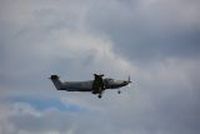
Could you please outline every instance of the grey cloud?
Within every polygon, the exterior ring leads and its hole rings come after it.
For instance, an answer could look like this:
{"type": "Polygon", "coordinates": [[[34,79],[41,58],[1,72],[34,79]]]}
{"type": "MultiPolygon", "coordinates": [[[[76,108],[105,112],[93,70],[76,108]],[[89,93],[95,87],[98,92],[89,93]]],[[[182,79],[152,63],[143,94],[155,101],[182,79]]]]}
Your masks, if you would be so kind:
{"type": "Polygon", "coordinates": [[[93,112],[89,113],[79,113],[61,112],[56,110],[50,109],[48,109],[44,111],[40,111],[36,110],[28,104],[22,104],[18,103],[20,104],[16,106],[15,104],[9,104],[9,106],[5,106],[3,107],[6,112],[6,116],[3,120],[0,118],[1,123],[0,121],[1,126],[0,128],[0,132],[9,134],[18,133],[16,134],[21,134],[22,132],[27,133],[57,133],[61,134],[68,133],[74,133],[72,134],[79,133],[110,133],[113,131],[110,127],[110,121],[105,118],[104,119],[102,114],[98,112],[94,114],[93,112]],[[8,130],[8,126],[12,126],[12,131],[8,130]],[[98,124],[102,124],[102,128],[98,127],[98,124]],[[96,118],[97,114],[100,118],[96,118]]]}
{"type": "Polygon", "coordinates": [[[162,133],[167,134],[188,133],[195,134],[199,133],[199,89],[199,79],[200,74],[199,69],[199,29],[198,8],[199,2],[186,0],[182,1],[178,0],[171,2],[165,0],[157,1],[100,1],[96,2],[66,1],[62,0],[58,2],[52,1],[28,1],[24,2],[18,1],[4,1],[0,19],[0,27],[4,32],[0,34],[2,57],[0,57],[2,70],[1,70],[1,97],[7,95],[36,95],[40,97],[53,97],[63,98],[69,103],[74,103],[91,110],[91,112],[72,115],[66,112],[54,111],[47,112],[33,110],[33,112],[39,113],[43,116],[36,116],[32,114],[13,115],[3,119],[1,117],[7,114],[3,108],[0,109],[0,122],[4,127],[5,133],[32,133],[36,132],[41,133],[46,133],[50,130],[56,133],[110,133],[137,133],[141,134],[152,133],[162,133]],[[99,100],[90,94],[78,94],[57,93],[47,78],[52,72],[61,75],[62,80],[74,80],[91,79],[93,72],[103,72],[107,75],[122,78],[130,74],[135,82],[132,87],[124,91],[122,95],[117,96],[114,91],[109,91],[105,93],[103,99],[99,100]]]}
{"type": "Polygon", "coordinates": [[[20,130],[25,130],[28,132],[40,133],[44,133],[50,131],[50,132],[53,131],[63,132],[63,133],[68,130],[72,127],[72,123],[73,123],[71,118],[68,114],[64,115],[61,114],[63,113],[55,113],[57,112],[53,113],[45,114],[45,116],[41,117],[35,117],[30,115],[18,116],[10,117],[9,121],[13,123],[18,130],[16,132],[20,130]]]}
{"type": "Polygon", "coordinates": [[[171,2],[163,0],[164,1],[143,1],[136,3],[122,4],[119,2],[115,1],[105,4],[107,5],[101,4],[95,5],[88,14],[88,25],[90,25],[91,30],[98,33],[104,33],[108,35],[113,40],[116,45],[116,51],[128,56],[131,60],[148,62],[148,60],[153,59],[157,59],[169,57],[198,57],[199,55],[198,50],[199,52],[199,21],[198,17],[199,7],[198,9],[199,2],[195,1],[190,2],[188,1],[175,1],[171,2]],[[187,8],[191,9],[191,12],[184,9],[187,8]]]}

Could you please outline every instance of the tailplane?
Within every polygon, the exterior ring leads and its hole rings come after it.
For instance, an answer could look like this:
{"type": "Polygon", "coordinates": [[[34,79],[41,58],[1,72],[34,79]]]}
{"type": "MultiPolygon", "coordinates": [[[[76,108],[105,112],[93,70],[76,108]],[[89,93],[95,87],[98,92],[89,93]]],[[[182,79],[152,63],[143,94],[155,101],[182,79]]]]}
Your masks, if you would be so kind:
{"type": "Polygon", "coordinates": [[[63,83],[62,83],[57,75],[50,75],[52,76],[48,79],[52,79],[51,80],[58,91],[59,90],[63,90],[62,86],[63,88],[63,83]]]}

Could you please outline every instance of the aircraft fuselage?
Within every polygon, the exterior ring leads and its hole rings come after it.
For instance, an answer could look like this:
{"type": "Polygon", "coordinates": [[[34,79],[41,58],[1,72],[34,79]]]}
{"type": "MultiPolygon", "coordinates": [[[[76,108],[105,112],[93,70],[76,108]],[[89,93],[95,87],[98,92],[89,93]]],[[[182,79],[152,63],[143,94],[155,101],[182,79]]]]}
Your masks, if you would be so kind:
{"type": "Polygon", "coordinates": [[[94,94],[99,94],[99,98],[101,98],[101,95],[104,90],[109,89],[117,89],[125,86],[131,83],[130,78],[127,80],[115,80],[111,78],[107,78],[103,79],[103,75],[96,75],[95,80],[83,81],[73,81],[61,82],[58,76],[56,75],[52,75],[50,78],[54,84],[57,90],[65,90],[71,92],[92,92],[94,94]],[[99,78],[96,78],[97,77],[99,78]]]}

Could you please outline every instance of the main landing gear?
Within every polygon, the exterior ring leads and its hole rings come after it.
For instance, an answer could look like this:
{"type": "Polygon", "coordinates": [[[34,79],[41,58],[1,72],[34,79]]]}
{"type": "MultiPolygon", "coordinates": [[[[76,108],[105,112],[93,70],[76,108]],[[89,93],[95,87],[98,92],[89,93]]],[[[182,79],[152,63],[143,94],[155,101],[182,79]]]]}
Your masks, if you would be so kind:
{"type": "Polygon", "coordinates": [[[118,94],[121,94],[121,91],[119,89],[118,94]]]}
{"type": "Polygon", "coordinates": [[[102,97],[101,93],[100,95],[99,93],[98,98],[101,99],[102,97]]]}

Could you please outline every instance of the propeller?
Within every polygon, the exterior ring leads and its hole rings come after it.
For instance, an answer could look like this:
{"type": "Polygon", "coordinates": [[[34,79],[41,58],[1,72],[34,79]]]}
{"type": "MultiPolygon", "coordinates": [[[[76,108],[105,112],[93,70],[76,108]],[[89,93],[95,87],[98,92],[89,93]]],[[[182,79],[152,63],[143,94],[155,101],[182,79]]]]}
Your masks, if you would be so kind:
{"type": "Polygon", "coordinates": [[[128,77],[128,82],[131,83],[132,83],[130,75],[128,77]]]}
{"type": "Polygon", "coordinates": [[[132,87],[131,86],[131,82],[132,83],[130,75],[128,77],[128,88],[132,87]]]}

